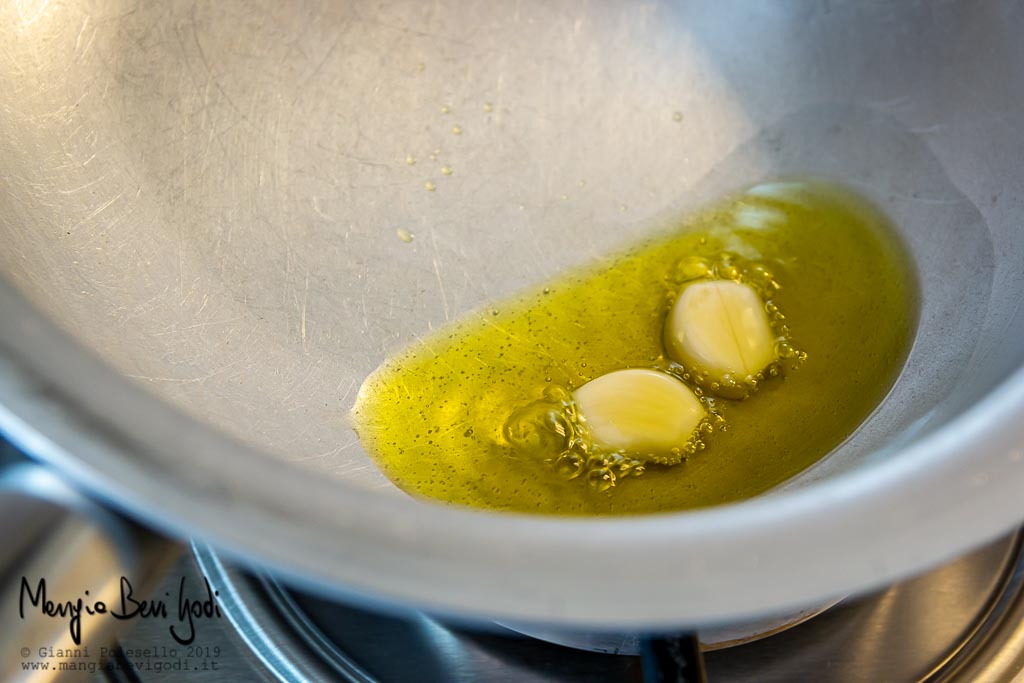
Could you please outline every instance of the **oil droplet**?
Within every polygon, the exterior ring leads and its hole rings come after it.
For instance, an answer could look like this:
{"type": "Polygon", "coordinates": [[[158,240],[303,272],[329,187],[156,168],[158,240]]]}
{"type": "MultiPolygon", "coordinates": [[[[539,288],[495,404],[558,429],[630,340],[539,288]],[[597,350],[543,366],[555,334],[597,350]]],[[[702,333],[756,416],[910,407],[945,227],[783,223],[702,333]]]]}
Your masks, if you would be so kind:
{"type": "Polygon", "coordinates": [[[430,181],[426,181],[424,184],[425,189],[432,192],[436,190],[436,186],[434,182],[430,181]]]}
{"type": "Polygon", "coordinates": [[[453,169],[449,166],[443,166],[441,169],[441,173],[446,176],[448,176],[452,175],[453,171],[453,169]]]}
{"type": "Polygon", "coordinates": [[[678,122],[677,123],[682,121],[683,120],[683,116],[682,112],[678,111],[675,111],[672,116],[673,120],[673,121],[678,122]]]}
{"type": "Polygon", "coordinates": [[[561,194],[560,197],[563,200],[568,200],[569,198],[570,197],[566,194],[561,194]]]}
{"type": "Polygon", "coordinates": [[[586,186],[586,180],[579,180],[577,184],[579,186],[578,187],[582,188],[586,186]]]}
{"type": "Polygon", "coordinates": [[[396,231],[397,236],[404,242],[408,243],[413,241],[415,235],[406,228],[398,228],[396,231]]]}
{"type": "Polygon", "coordinates": [[[620,212],[624,212],[627,210],[627,206],[624,204],[620,204],[619,206],[619,210],[620,212]]]}
{"type": "Polygon", "coordinates": [[[407,165],[411,166],[416,164],[417,160],[414,156],[408,154],[405,160],[405,161],[407,165]]]}
{"type": "Polygon", "coordinates": [[[483,105],[483,111],[487,113],[489,113],[493,111],[493,107],[492,103],[486,101],[483,105]]]}
{"type": "Polygon", "coordinates": [[[440,112],[443,114],[447,114],[451,111],[449,106],[447,105],[442,105],[440,108],[440,112]]]}
{"type": "Polygon", "coordinates": [[[525,211],[526,207],[524,204],[519,204],[518,206],[518,210],[523,211],[525,211]]]}
{"type": "Polygon", "coordinates": [[[456,125],[452,127],[452,133],[455,135],[461,135],[462,133],[462,129],[460,125],[456,125]]]}
{"type": "Polygon", "coordinates": [[[416,66],[417,71],[422,72],[425,70],[426,66],[423,62],[419,62],[416,66]]]}

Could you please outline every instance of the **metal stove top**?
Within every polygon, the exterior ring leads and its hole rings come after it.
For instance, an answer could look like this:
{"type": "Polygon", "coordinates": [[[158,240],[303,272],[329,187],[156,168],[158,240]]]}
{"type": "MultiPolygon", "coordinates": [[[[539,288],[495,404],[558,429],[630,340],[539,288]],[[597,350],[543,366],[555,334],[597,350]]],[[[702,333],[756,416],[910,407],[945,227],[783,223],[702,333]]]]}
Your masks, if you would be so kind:
{"type": "MultiPolygon", "coordinates": [[[[307,680],[459,682],[482,681],[527,683],[589,681],[640,681],[641,675],[638,658],[576,650],[532,639],[497,627],[486,629],[450,625],[418,613],[385,614],[335,603],[285,587],[273,579],[240,571],[206,547],[198,547],[168,580],[177,584],[183,575],[200,584],[204,574],[219,592],[223,619],[198,623],[192,658],[168,657],[158,648],[177,647],[161,622],[142,622],[122,639],[123,666],[97,680],[130,681],[303,681],[307,680]],[[154,665],[163,659],[170,668],[159,672],[154,665]]],[[[845,601],[805,623],[763,640],[706,654],[710,683],[890,681],[1024,681],[1024,558],[1019,534],[1000,540],[928,574],[865,597],[845,601]]]]}

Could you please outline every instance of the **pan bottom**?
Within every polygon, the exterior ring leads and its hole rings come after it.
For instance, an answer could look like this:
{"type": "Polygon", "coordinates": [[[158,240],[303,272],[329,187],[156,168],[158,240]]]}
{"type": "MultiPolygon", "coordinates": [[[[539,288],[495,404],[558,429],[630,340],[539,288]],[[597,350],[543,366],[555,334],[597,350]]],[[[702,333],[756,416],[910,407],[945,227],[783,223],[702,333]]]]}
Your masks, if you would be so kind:
{"type": "MultiPolygon", "coordinates": [[[[925,681],[1009,681],[1024,668],[1024,663],[1011,655],[1024,643],[1024,557],[1019,532],[921,576],[869,595],[844,601],[791,628],[762,639],[705,654],[709,680],[733,683],[772,680],[813,680],[838,683],[853,680],[925,681]]],[[[225,563],[207,546],[193,548],[200,569],[220,595],[222,611],[249,648],[245,656],[251,666],[280,681],[318,680],[379,681],[407,680],[412,672],[421,681],[479,680],[498,681],[635,681],[640,674],[638,657],[584,651],[554,644],[489,625],[479,626],[437,619],[409,609],[387,613],[339,603],[285,586],[273,578],[248,573],[225,563]]]]}

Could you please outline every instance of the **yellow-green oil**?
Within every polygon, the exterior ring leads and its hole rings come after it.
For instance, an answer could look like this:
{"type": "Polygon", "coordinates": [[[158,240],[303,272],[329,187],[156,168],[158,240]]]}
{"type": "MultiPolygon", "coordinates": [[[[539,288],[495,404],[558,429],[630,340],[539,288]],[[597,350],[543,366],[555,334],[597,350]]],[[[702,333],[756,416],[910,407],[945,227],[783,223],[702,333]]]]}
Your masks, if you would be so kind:
{"type": "Polygon", "coordinates": [[[532,513],[608,515],[680,510],[736,501],[764,492],[812,465],[848,437],[887,393],[910,346],[916,317],[916,282],[909,262],[888,221],[877,209],[847,190],[821,181],[785,181],[758,186],[687,218],[662,235],[470,315],[430,335],[382,364],[363,384],[353,414],[355,428],[365,448],[391,480],[411,494],[457,504],[532,513]],[[779,286],[771,300],[785,315],[787,334],[807,357],[802,363],[764,380],[748,398],[714,402],[727,428],[707,436],[705,448],[673,466],[646,465],[642,476],[624,478],[604,492],[558,475],[551,461],[559,454],[512,447],[502,431],[509,414],[560,387],[570,391],[605,372],[636,367],[671,369],[662,340],[665,313],[680,285],[678,273],[696,258],[716,262],[735,258],[768,270],[779,286]]]}

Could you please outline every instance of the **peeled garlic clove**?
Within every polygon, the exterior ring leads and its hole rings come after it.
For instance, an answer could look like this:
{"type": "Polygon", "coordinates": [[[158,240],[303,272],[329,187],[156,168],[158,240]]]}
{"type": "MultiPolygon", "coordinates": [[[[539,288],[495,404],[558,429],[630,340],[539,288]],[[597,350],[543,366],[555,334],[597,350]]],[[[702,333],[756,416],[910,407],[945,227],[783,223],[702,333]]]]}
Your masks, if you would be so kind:
{"type": "Polygon", "coordinates": [[[706,415],[704,407],[692,391],[678,379],[661,372],[644,369],[629,369],[609,373],[592,380],[575,391],[573,395],[579,414],[589,429],[592,442],[603,449],[645,454],[670,451],[675,448],[682,448],[690,439],[706,415]]]}
{"type": "Polygon", "coordinates": [[[707,375],[713,382],[729,375],[740,381],[755,375],[776,360],[775,341],[763,300],[750,286],[731,280],[705,280],[687,286],[680,294],[668,317],[665,337],[671,356],[693,372],[707,375]]]}

